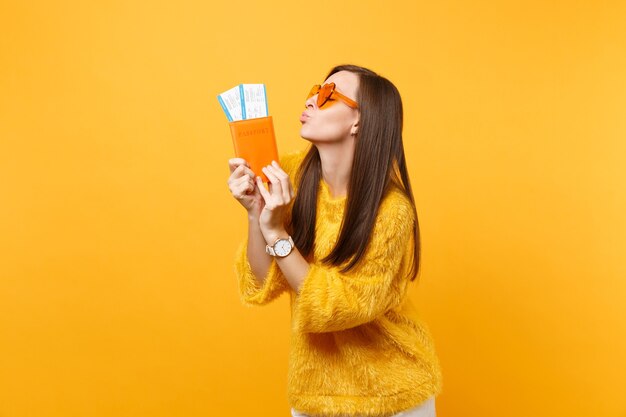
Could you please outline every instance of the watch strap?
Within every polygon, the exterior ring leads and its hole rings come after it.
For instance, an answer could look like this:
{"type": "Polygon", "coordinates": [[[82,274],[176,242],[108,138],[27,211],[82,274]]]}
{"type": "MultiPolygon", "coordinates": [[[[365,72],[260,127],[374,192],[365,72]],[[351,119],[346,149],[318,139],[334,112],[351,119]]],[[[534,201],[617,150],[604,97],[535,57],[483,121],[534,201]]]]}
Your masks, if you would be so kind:
{"type": "Polygon", "coordinates": [[[291,245],[292,249],[292,251],[295,245],[293,241],[291,236],[287,236],[289,237],[287,239],[283,238],[280,238],[280,237],[276,239],[272,246],[266,244],[266,253],[270,255],[275,257],[277,256],[275,252],[274,247],[280,240],[288,240],[291,245]]]}

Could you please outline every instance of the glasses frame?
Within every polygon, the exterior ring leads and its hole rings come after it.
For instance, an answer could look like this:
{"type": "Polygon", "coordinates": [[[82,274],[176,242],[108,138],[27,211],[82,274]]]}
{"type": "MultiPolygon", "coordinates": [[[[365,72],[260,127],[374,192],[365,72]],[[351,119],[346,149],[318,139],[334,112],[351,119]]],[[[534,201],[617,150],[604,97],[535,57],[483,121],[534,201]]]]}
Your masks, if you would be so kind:
{"type": "Polygon", "coordinates": [[[307,100],[318,93],[317,103],[317,107],[321,108],[331,99],[338,99],[342,100],[345,104],[354,109],[358,109],[358,104],[353,100],[342,94],[336,90],[336,86],[334,82],[330,82],[323,85],[317,84],[313,86],[308,95],[307,100]]]}

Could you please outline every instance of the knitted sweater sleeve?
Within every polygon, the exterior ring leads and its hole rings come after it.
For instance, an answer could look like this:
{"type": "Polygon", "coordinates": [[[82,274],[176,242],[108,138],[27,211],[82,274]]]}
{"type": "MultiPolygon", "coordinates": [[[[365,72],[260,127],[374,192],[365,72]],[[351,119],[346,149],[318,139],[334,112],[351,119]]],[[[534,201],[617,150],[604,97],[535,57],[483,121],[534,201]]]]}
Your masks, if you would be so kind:
{"type": "Polygon", "coordinates": [[[399,306],[405,297],[408,280],[406,276],[411,261],[413,236],[414,215],[410,201],[396,192],[394,196],[384,201],[379,210],[368,248],[357,267],[345,273],[340,272],[341,267],[311,264],[297,295],[292,315],[292,324],[294,331],[314,333],[338,331],[348,329],[374,320],[389,310],[399,306]]]}
{"type": "Polygon", "coordinates": [[[247,249],[248,239],[247,236],[237,249],[235,260],[235,267],[238,283],[241,303],[248,306],[263,305],[267,304],[277,298],[290,287],[277,264],[274,258],[272,259],[268,272],[262,284],[256,278],[253,273],[247,257],[247,249]]]}
{"type": "MultiPolygon", "coordinates": [[[[247,254],[248,237],[246,237],[237,248],[235,255],[235,272],[238,284],[240,297],[242,304],[249,306],[255,306],[268,304],[290,288],[290,286],[277,264],[276,260],[272,258],[270,266],[262,284],[257,279],[252,271],[247,254]]],[[[304,155],[304,151],[295,151],[281,156],[279,162],[281,167],[288,173],[293,185],[294,175],[304,155]]]]}

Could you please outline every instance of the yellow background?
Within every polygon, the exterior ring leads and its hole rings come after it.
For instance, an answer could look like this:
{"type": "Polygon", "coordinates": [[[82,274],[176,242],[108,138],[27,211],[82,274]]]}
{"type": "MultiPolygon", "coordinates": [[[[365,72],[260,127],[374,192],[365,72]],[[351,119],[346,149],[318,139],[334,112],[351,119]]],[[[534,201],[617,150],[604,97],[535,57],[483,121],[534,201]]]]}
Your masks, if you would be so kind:
{"type": "Polygon", "coordinates": [[[0,20],[0,416],[289,416],[286,394],[289,317],[287,296],[264,308],[247,308],[240,305],[232,263],[235,248],[246,233],[246,213],[229,194],[227,160],[234,156],[228,125],[215,96],[240,83],[266,83],[280,153],[307,146],[298,134],[305,95],[335,64],[350,63],[366,66],[389,78],[400,89],[405,109],[405,147],[422,230],[423,266],[420,283],[409,290],[434,335],[444,374],[444,389],[437,402],[438,416],[626,416],[626,215],[626,7],[624,2],[524,1],[451,1],[183,2],[78,1],[2,2],[0,20]]]}

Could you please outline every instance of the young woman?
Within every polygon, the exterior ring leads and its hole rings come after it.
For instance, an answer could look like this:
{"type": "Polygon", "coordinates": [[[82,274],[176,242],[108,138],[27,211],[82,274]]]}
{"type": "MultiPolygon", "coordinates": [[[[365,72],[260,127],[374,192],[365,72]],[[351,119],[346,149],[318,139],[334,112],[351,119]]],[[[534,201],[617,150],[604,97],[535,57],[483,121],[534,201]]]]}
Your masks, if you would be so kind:
{"type": "Polygon", "coordinates": [[[407,296],[408,284],[418,276],[420,259],[419,226],[405,159],[402,138],[403,109],[398,90],[390,81],[368,69],[352,65],[342,65],[332,69],[321,86],[317,85],[309,92],[301,118],[300,136],[312,144],[307,149],[285,155],[262,170],[269,180],[268,190],[242,158],[231,159],[228,183],[231,193],[246,209],[248,217],[248,235],[237,250],[235,266],[242,302],[246,305],[265,305],[287,291],[290,295],[292,327],[288,380],[288,395],[292,416],[410,416],[435,417],[434,399],[442,390],[442,375],[430,331],[407,296]]]}

